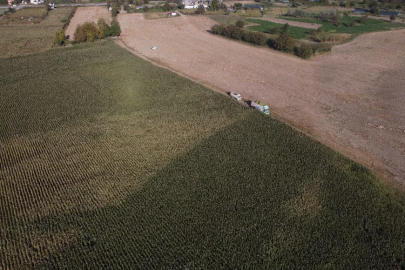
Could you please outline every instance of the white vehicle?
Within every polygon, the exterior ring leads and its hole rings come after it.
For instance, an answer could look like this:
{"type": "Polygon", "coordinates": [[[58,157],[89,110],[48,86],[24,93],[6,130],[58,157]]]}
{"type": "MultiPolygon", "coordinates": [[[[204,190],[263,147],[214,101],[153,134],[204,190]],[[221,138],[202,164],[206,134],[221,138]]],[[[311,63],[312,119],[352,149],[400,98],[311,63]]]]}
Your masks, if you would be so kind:
{"type": "Polygon", "coordinates": [[[242,99],[241,95],[237,93],[231,92],[228,94],[233,98],[234,98],[239,101],[240,100],[242,99]]]}
{"type": "Polygon", "coordinates": [[[268,105],[266,105],[259,101],[251,101],[251,107],[252,107],[258,110],[267,115],[269,115],[269,109],[268,105]]]}

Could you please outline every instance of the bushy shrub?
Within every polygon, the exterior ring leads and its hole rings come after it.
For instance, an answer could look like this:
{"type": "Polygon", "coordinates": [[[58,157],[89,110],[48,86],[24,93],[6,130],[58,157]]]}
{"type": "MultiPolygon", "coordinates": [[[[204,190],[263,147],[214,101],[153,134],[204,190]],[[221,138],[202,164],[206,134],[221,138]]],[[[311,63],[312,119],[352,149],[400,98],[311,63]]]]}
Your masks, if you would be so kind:
{"type": "Polygon", "coordinates": [[[274,47],[275,49],[286,52],[292,52],[294,49],[295,45],[295,41],[289,34],[285,33],[283,33],[275,40],[274,47]]]}
{"type": "Polygon", "coordinates": [[[305,11],[301,9],[297,9],[296,11],[295,9],[294,16],[297,17],[305,17],[305,11]]]}
{"type": "Polygon", "coordinates": [[[276,26],[276,27],[271,28],[269,32],[271,33],[269,34],[278,34],[276,35],[280,34],[281,30],[280,28],[276,26]]]}
{"type": "Polygon", "coordinates": [[[172,9],[171,8],[171,7],[169,3],[165,3],[162,8],[162,10],[166,12],[172,9]]]}
{"type": "Polygon", "coordinates": [[[264,46],[266,44],[267,40],[266,36],[263,33],[245,30],[241,28],[237,27],[233,25],[215,25],[211,28],[211,32],[214,34],[222,35],[222,36],[238,40],[242,40],[253,44],[256,45],[264,46]]]}
{"type": "Polygon", "coordinates": [[[97,23],[91,22],[86,22],[82,25],[78,25],[75,31],[74,36],[74,41],[79,43],[88,41],[93,42],[93,41],[111,36],[119,36],[121,31],[119,23],[115,20],[112,20],[111,27],[106,23],[104,19],[99,19],[97,23]]]}
{"type": "Polygon", "coordinates": [[[235,23],[236,27],[241,28],[243,28],[245,23],[243,22],[245,21],[239,20],[235,23]]]}
{"type": "Polygon", "coordinates": [[[230,32],[230,36],[232,39],[241,40],[242,38],[242,34],[243,30],[241,28],[237,27],[233,27],[231,33],[230,32]]]}
{"type": "Polygon", "coordinates": [[[234,5],[234,9],[239,10],[241,10],[243,5],[242,3],[235,3],[234,5]]]}
{"type": "Polygon", "coordinates": [[[119,8],[117,4],[114,4],[112,7],[111,13],[112,17],[116,17],[119,12],[119,8]]]}
{"type": "Polygon", "coordinates": [[[296,46],[295,49],[295,54],[300,57],[306,59],[310,58],[313,54],[312,48],[308,45],[303,43],[299,45],[301,46],[296,46]]]}
{"type": "Polygon", "coordinates": [[[113,20],[111,24],[111,36],[119,36],[121,32],[120,26],[118,22],[119,21],[113,20]]]}
{"type": "Polygon", "coordinates": [[[367,19],[367,16],[362,16],[360,19],[360,23],[366,23],[367,19]]]}
{"type": "Polygon", "coordinates": [[[205,13],[205,9],[203,5],[199,5],[196,11],[195,12],[195,13],[200,14],[204,14],[205,13]]]}
{"type": "Polygon", "coordinates": [[[242,40],[246,42],[250,43],[250,31],[243,31],[242,34],[242,40]]]}
{"type": "Polygon", "coordinates": [[[286,25],[285,23],[281,29],[281,34],[288,34],[289,28],[290,27],[288,23],[286,23],[286,25]]]}
{"type": "Polygon", "coordinates": [[[390,19],[391,21],[395,21],[396,20],[396,16],[394,14],[390,16],[390,19]]]}
{"type": "Polygon", "coordinates": [[[79,24],[76,28],[75,32],[74,33],[74,41],[77,42],[85,42],[87,39],[86,35],[83,28],[83,27],[84,26],[79,24]]]}
{"type": "Polygon", "coordinates": [[[60,45],[60,46],[65,44],[66,40],[66,37],[65,32],[62,28],[62,30],[58,30],[55,32],[54,39],[54,44],[60,45]]]}
{"type": "Polygon", "coordinates": [[[110,26],[106,23],[104,19],[100,18],[97,23],[98,31],[98,35],[97,33],[98,38],[102,39],[103,38],[107,37],[111,35],[111,30],[110,26]]]}
{"type": "Polygon", "coordinates": [[[84,33],[86,37],[86,40],[84,41],[88,41],[92,42],[95,41],[96,37],[97,37],[98,31],[97,25],[93,22],[85,22],[82,27],[84,33]]]}
{"type": "Polygon", "coordinates": [[[221,24],[217,24],[217,25],[212,26],[211,31],[213,34],[222,35],[223,30],[226,26],[221,24]]]}

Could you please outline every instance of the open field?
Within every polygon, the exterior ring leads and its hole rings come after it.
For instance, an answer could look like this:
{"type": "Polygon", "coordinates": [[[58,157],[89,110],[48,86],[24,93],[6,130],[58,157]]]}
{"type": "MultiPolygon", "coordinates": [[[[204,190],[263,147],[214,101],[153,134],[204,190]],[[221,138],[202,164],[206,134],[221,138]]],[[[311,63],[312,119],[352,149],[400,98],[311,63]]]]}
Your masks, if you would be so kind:
{"type": "Polygon", "coordinates": [[[21,9],[13,13],[9,13],[9,14],[4,16],[0,21],[0,26],[3,25],[20,25],[29,24],[40,23],[46,17],[48,12],[47,11],[44,7],[40,7],[38,8],[27,8],[21,9]],[[30,18],[31,17],[35,18],[33,20],[29,20],[30,18]]]}
{"type": "MultiPolygon", "coordinates": [[[[33,55],[0,60],[0,102],[0,269],[171,269],[175,268],[208,269],[234,268],[257,269],[279,268],[289,269],[304,268],[373,269],[405,267],[405,210],[369,171],[323,145],[275,119],[243,106],[223,95],[140,59],[109,40],[78,45],[33,55]],[[14,76],[8,70],[18,70],[19,76],[14,76]]],[[[219,62],[212,62],[214,73],[219,62]]],[[[156,52],[167,50],[163,45],[156,52]]],[[[207,69],[194,72],[212,72],[207,69]]]]}
{"type": "MultiPolygon", "coordinates": [[[[72,7],[63,7],[51,10],[42,22],[37,24],[21,25],[0,25],[0,45],[1,49],[0,58],[42,52],[50,49],[53,45],[54,32],[61,29],[64,24],[63,20],[67,19],[72,11],[72,7]]],[[[24,16],[31,8],[25,8],[17,11],[15,14],[24,16]]],[[[14,71],[18,73],[18,69],[14,71]]]]}
{"type": "Polygon", "coordinates": [[[78,7],[67,28],[65,32],[67,36],[68,34],[73,41],[74,33],[78,25],[87,22],[93,22],[97,23],[97,21],[101,18],[103,18],[109,25],[112,21],[111,17],[111,13],[112,12],[108,11],[107,6],[98,6],[94,7],[78,7]]]}
{"type": "Polygon", "coordinates": [[[240,92],[246,99],[260,99],[269,104],[272,113],[350,157],[365,164],[387,180],[405,184],[405,110],[404,77],[400,75],[405,73],[404,30],[368,34],[360,36],[350,43],[334,47],[331,54],[322,55],[308,61],[264,48],[258,48],[212,35],[207,32],[215,22],[203,16],[184,16],[177,18],[147,21],[135,14],[128,14],[119,17],[122,31],[121,38],[127,48],[157,63],[223,92],[230,91],[240,92]],[[158,50],[150,50],[153,45],[158,46],[158,50]]]}

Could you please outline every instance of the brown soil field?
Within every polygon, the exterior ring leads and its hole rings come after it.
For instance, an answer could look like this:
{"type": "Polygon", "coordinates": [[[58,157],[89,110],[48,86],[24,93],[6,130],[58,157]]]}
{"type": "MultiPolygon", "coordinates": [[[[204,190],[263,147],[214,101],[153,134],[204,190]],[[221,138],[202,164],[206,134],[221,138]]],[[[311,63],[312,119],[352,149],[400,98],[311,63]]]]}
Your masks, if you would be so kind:
{"type": "Polygon", "coordinates": [[[77,26],[86,22],[93,22],[97,23],[98,19],[100,18],[104,18],[107,23],[111,23],[112,19],[111,18],[111,12],[109,11],[108,10],[106,6],[95,6],[91,7],[78,7],[67,28],[65,32],[67,36],[68,35],[69,35],[71,40],[73,40],[74,34],[75,31],[77,26]]]}
{"type": "Polygon", "coordinates": [[[125,14],[118,16],[122,31],[118,43],[140,56],[221,92],[240,92],[245,99],[262,100],[270,106],[271,114],[331,147],[370,168],[378,175],[399,187],[405,183],[405,110],[405,30],[364,34],[348,43],[333,48],[331,53],[317,56],[309,60],[304,60],[291,55],[230,40],[211,34],[207,31],[215,22],[205,16],[184,16],[168,19],[144,20],[142,14],[125,14]],[[150,50],[155,44],[158,50],[150,50]]]}

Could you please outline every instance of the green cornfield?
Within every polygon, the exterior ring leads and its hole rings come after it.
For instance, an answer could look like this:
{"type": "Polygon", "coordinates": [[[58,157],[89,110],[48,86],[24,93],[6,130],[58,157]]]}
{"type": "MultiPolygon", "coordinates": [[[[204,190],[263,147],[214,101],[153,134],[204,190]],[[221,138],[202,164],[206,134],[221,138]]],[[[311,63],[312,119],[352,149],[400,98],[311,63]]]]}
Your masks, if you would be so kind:
{"type": "Polygon", "coordinates": [[[396,269],[405,267],[405,206],[386,190],[378,178],[363,167],[277,120],[240,104],[223,95],[140,59],[108,40],[0,60],[0,269],[294,269],[298,268],[367,269],[396,269]]]}

